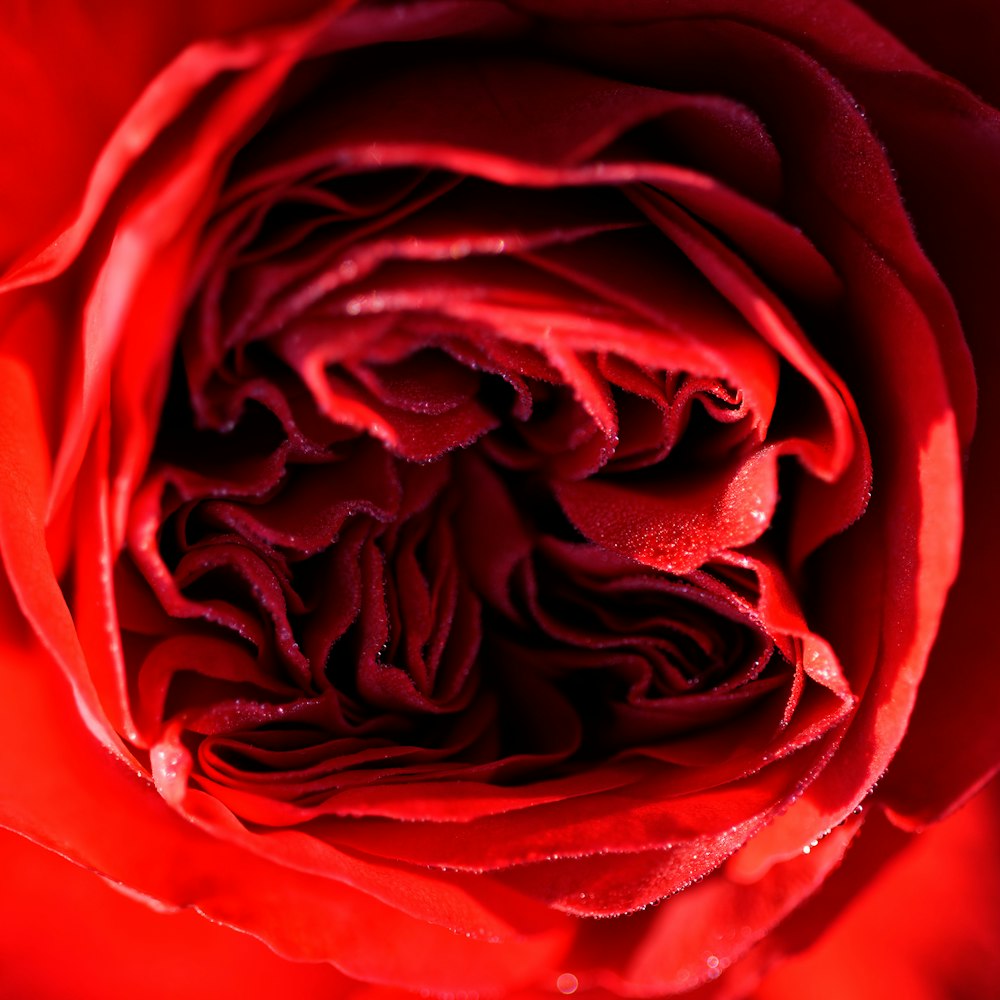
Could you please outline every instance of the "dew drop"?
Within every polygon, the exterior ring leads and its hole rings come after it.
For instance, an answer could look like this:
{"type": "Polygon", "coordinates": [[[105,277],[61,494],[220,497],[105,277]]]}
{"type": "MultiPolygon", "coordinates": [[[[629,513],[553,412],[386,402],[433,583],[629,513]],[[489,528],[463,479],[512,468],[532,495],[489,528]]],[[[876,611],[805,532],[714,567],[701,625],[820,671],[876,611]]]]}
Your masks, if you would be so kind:
{"type": "Polygon", "coordinates": [[[571,973],[563,973],[556,979],[556,986],[561,994],[568,995],[575,993],[578,988],[579,984],[577,977],[571,973]]]}

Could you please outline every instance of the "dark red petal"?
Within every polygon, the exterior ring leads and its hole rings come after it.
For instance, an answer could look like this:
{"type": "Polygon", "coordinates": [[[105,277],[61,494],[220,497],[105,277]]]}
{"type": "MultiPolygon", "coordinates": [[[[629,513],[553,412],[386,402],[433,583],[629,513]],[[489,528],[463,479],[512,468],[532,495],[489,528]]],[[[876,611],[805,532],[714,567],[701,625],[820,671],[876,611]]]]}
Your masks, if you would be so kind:
{"type": "MultiPolygon", "coordinates": [[[[495,798],[507,811],[487,813],[488,799],[477,804],[472,795],[455,810],[432,784],[419,789],[426,806],[421,814],[414,797],[395,796],[395,802],[375,787],[342,796],[341,812],[365,818],[348,824],[327,819],[313,824],[317,834],[387,858],[405,858],[415,863],[476,870],[504,868],[533,861],[583,857],[608,852],[624,854],[679,845],[684,850],[694,841],[729,855],[777,809],[795,795],[828,755],[830,749],[814,737],[804,746],[758,771],[712,787],[712,768],[692,775],[671,773],[654,760],[635,758],[610,763],[571,778],[557,779],[524,789],[519,796],[496,789],[495,798]],[[423,820],[402,826],[379,818],[381,814],[423,820]],[[455,822],[463,813],[476,823],[455,822]],[[440,801],[432,816],[429,802],[440,801]]],[[[669,878],[681,881],[683,872],[674,870],[669,878]]],[[[661,896],[677,888],[676,884],[659,892],[661,896]]]]}
{"type": "MultiPolygon", "coordinates": [[[[994,236],[1000,227],[1000,198],[996,197],[996,178],[1000,165],[1000,113],[976,103],[947,82],[936,86],[926,79],[893,80],[873,73],[856,82],[890,150],[902,188],[926,248],[954,293],[982,386],[976,432],[969,455],[965,499],[965,534],[960,575],[949,597],[939,635],[903,747],[886,780],[886,792],[900,822],[918,824],[932,820],[976,788],[1000,766],[1000,732],[990,706],[1000,703],[1000,673],[986,623],[995,608],[996,568],[1000,563],[1000,536],[994,499],[1000,489],[1000,472],[995,458],[1000,448],[1000,401],[991,387],[1000,375],[1000,340],[997,336],[997,301],[993,279],[1000,270],[1000,246],[994,236]]],[[[952,393],[968,404],[973,399],[971,391],[959,382],[952,393]]],[[[941,31],[943,44],[952,35],[941,31]]]]}
{"type": "Polygon", "coordinates": [[[967,86],[970,90],[995,106],[1000,108],[1000,78],[993,55],[993,40],[1000,36],[1000,9],[990,0],[957,0],[949,5],[947,23],[942,20],[941,12],[933,3],[910,3],[905,0],[861,0],[860,5],[898,38],[938,70],[949,74],[967,86]]]}

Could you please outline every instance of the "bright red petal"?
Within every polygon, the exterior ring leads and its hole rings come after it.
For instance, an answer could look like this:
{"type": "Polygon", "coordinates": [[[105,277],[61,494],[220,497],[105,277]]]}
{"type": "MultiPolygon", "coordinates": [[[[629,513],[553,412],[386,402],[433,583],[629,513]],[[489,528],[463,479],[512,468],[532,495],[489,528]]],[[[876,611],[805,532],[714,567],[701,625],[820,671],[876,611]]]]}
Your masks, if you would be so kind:
{"type": "Polygon", "coordinates": [[[841,1000],[880,1000],[887,996],[905,997],[909,1000],[975,1000],[995,995],[1000,978],[1000,949],[996,929],[1000,924],[1000,868],[996,848],[1000,832],[1000,784],[996,783],[947,821],[919,836],[861,891],[829,933],[812,948],[769,975],[756,997],[760,1000],[841,1000]]]}
{"type": "MultiPolygon", "coordinates": [[[[4,136],[5,150],[17,153],[0,157],[0,269],[35,248],[69,222],[78,209],[92,170],[111,135],[152,79],[184,48],[196,40],[226,37],[271,23],[292,21],[321,5],[319,0],[264,0],[127,5],[110,0],[81,4],[71,0],[44,0],[27,4],[7,4],[0,18],[0,92],[9,96],[0,105],[0,131],[4,136]]],[[[150,137],[134,126],[128,142],[134,154],[150,137]]]]}
{"type": "Polygon", "coordinates": [[[327,964],[289,962],[250,936],[212,922],[191,909],[167,911],[119,891],[94,874],[14,834],[0,831],[0,867],[3,889],[0,899],[0,994],[6,997],[57,1000],[70,996],[82,1000],[174,1000],[182,995],[190,1000],[269,1000],[277,996],[294,996],[301,1000],[326,1000],[353,996],[358,987],[327,964]]]}

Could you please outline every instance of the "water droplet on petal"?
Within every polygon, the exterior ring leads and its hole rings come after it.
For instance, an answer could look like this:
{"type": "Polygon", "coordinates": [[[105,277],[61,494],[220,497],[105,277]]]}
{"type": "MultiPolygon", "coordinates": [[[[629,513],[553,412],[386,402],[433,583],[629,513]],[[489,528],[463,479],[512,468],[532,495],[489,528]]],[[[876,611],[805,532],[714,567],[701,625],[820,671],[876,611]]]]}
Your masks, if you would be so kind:
{"type": "Polygon", "coordinates": [[[575,993],[579,985],[577,977],[571,973],[563,973],[556,979],[556,986],[560,993],[567,995],[575,993]]]}

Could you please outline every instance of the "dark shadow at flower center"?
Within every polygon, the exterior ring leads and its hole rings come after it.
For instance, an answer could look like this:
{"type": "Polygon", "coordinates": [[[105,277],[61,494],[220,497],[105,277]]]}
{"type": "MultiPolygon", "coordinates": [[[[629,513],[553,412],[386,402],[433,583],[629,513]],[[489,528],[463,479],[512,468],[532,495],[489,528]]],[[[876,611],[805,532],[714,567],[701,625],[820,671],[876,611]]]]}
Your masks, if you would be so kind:
{"type": "Polygon", "coordinates": [[[738,587],[731,551],[764,535],[774,502],[767,434],[779,366],[771,351],[616,187],[524,190],[413,168],[296,178],[233,200],[214,223],[213,260],[193,296],[146,484],[133,515],[127,559],[149,586],[123,613],[136,718],[150,745],[167,725],[181,728],[203,788],[254,786],[255,793],[308,804],[364,782],[459,779],[512,783],[538,780],[653,745],[719,760],[750,739],[763,745],[787,713],[797,657],[787,639],[775,639],[758,613],[753,571],[738,587]],[[755,360],[745,386],[719,358],[722,347],[755,360]],[[662,250],[650,270],[650,243],[662,250]]]}

